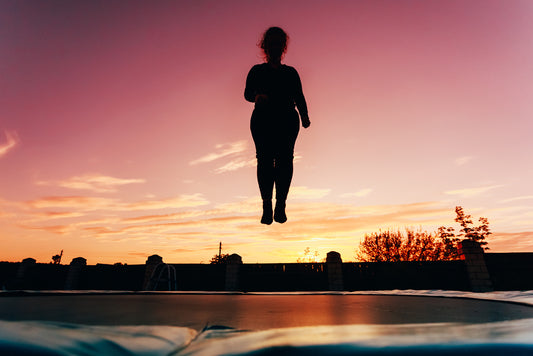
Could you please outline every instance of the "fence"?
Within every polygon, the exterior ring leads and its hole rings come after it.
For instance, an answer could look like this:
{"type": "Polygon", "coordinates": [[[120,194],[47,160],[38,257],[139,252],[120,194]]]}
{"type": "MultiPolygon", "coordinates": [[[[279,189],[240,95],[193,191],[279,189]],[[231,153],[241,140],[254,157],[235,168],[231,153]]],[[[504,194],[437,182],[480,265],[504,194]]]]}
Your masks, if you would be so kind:
{"type": "Polygon", "coordinates": [[[411,262],[343,263],[338,252],[329,252],[326,263],[243,264],[239,255],[232,255],[227,264],[164,264],[162,258],[156,255],[150,257],[145,265],[87,265],[84,258],[74,259],[70,265],[39,264],[32,259],[26,259],[20,263],[0,263],[0,288],[7,290],[60,290],[64,289],[91,290],[126,290],[130,291],[151,290],[214,291],[272,292],[285,291],[351,291],[405,289],[424,289],[469,290],[479,292],[494,290],[533,290],[533,253],[486,253],[476,244],[466,240],[460,244],[462,259],[457,261],[411,262]],[[172,274],[162,270],[169,265],[172,274]],[[169,278],[176,278],[170,284],[169,278]]]}

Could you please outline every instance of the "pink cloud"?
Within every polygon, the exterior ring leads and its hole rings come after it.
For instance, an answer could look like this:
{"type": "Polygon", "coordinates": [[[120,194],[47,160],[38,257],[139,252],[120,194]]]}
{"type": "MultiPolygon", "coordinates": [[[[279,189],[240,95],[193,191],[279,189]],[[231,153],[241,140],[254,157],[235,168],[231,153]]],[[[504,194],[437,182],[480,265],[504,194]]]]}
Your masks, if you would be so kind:
{"type": "Polygon", "coordinates": [[[238,141],[233,143],[223,144],[219,144],[215,146],[215,152],[210,153],[190,162],[190,165],[194,165],[202,163],[208,163],[225,157],[232,156],[239,154],[245,151],[247,147],[246,141],[238,141]]]}
{"type": "Polygon", "coordinates": [[[489,252],[495,251],[502,252],[529,252],[533,251],[533,231],[525,231],[523,232],[514,232],[510,233],[500,232],[494,232],[487,240],[491,249],[489,252]]]}
{"type": "Polygon", "coordinates": [[[121,202],[116,199],[98,197],[76,196],[52,196],[26,202],[27,206],[38,209],[58,208],[71,209],[78,211],[90,211],[99,210],[122,211],[156,210],[159,209],[173,208],[175,209],[188,207],[188,208],[210,204],[199,194],[194,194],[190,195],[183,195],[173,198],[154,200],[143,200],[130,203],[121,202]]]}
{"type": "Polygon", "coordinates": [[[20,141],[19,140],[17,133],[14,131],[10,131],[4,130],[4,134],[6,138],[6,142],[2,144],[0,144],[0,158],[4,156],[16,146],[17,146],[20,141]]]}
{"type": "Polygon", "coordinates": [[[145,183],[145,179],[125,179],[108,176],[97,174],[86,174],[88,175],[76,176],[62,181],[54,182],[40,181],[36,183],[39,185],[55,185],[66,188],[80,190],[88,190],[96,192],[116,192],[118,187],[129,184],[145,183]]]}
{"type": "Polygon", "coordinates": [[[126,210],[150,210],[170,208],[175,208],[173,209],[188,207],[188,208],[193,207],[201,206],[209,204],[207,200],[203,198],[201,194],[193,194],[191,195],[182,195],[178,197],[174,198],[156,200],[142,201],[137,202],[129,204],[124,204],[123,207],[126,210]]]}
{"type": "Polygon", "coordinates": [[[469,188],[460,189],[452,190],[444,192],[444,194],[451,195],[456,195],[464,198],[481,195],[487,192],[497,188],[503,187],[503,185],[492,185],[490,186],[485,186],[469,188]]]}
{"type": "Polygon", "coordinates": [[[113,199],[95,197],[77,196],[52,196],[26,202],[32,208],[40,209],[53,208],[60,208],[80,210],[86,211],[91,210],[95,210],[112,207],[116,205],[116,201],[113,199]]]}

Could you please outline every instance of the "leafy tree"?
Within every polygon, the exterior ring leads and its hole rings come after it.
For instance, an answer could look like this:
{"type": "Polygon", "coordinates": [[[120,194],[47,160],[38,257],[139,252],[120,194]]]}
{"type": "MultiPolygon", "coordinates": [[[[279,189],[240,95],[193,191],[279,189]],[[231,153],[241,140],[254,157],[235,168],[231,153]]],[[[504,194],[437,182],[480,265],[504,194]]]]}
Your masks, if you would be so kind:
{"type": "Polygon", "coordinates": [[[226,264],[227,260],[230,255],[228,254],[217,254],[213,256],[210,262],[210,264],[226,264]]]}
{"type": "Polygon", "coordinates": [[[444,247],[443,256],[443,260],[451,260],[456,259],[460,256],[458,256],[457,244],[461,239],[455,236],[453,228],[442,226],[438,228],[437,234],[444,247]]]}
{"type": "Polygon", "coordinates": [[[376,233],[366,234],[363,240],[360,244],[357,256],[359,260],[366,262],[387,262],[410,261],[427,261],[446,260],[453,259],[454,255],[447,252],[447,244],[436,234],[420,230],[416,231],[410,228],[406,228],[405,232],[392,230],[380,231],[376,233]]]}
{"type": "Polygon", "coordinates": [[[473,225],[472,215],[466,215],[463,208],[459,206],[455,207],[456,216],[455,221],[461,225],[460,233],[457,238],[455,238],[454,229],[449,227],[448,228],[442,227],[439,228],[439,232],[440,231],[446,230],[446,233],[450,236],[452,236],[458,241],[462,239],[468,239],[479,243],[485,250],[489,250],[488,243],[484,240],[492,233],[490,232],[489,223],[487,218],[481,217],[477,220],[481,223],[478,227],[473,225]]]}
{"type": "Polygon", "coordinates": [[[470,215],[466,215],[462,207],[459,206],[455,208],[456,216],[455,220],[461,227],[459,235],[456,236],[454,227],[439,227],[438,231],[434,233],[430,233],[422,230],[416,231],[406,227],[405,232],[388,230],[370,234],[366,234],[360,244],[357,256],[363,262],[424,261],[453,260],[458,258],[457,243],[463,239],[469,239],[477,242],[487,250],[485,238],[491,234],[488,219],[484,218],[479,218],[480,226],[474,226],[470,215]]]}

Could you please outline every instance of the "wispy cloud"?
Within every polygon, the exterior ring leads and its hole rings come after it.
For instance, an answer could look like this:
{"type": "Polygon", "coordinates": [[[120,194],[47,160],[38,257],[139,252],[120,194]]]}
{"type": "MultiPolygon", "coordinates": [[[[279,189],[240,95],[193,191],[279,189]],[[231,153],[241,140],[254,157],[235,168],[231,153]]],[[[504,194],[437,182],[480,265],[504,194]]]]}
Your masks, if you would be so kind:
{"type": "Polygon", "coordinates": [[[199,234],[209,231],[209,236],[234,235],[241,235],[245,231],[259,239],[273,239],[306,240],[310,237],[330,239],[334,235],[346,237],[354,237],[356,231],[380,227],[380,224],[408,224],[438,221],[452,209],[440,206],[430,202],[424,203],[400,205],[359,207],[330,203],[294,203],[289,206],[288,210],[291,220],[287,225],[276,225],[267,230],[258,221],[260,204],[253,205],[249,200],[243,202],[245,208],[240,208],[237,203],[223,206],[219,208],[197,212],[190,215],[153,216],[135,221],[131,219],[122,221],[125,225],[151,221],[150,225],[139,225],[131,226],[129,231],[168,233],[191,232],[195,231],[199,234]]]}
{"type": "Polygon", "coordinates": [[[254,167],[256,163],[255,159],[236,158],[236,159],[230,161],[222,166],[215,169],[215,173],[223,173],[237,170],[241,168],[250,167],[254,167]]]}
{"type": "MultiPolygon", "coordinates": [[[[219,144],[215,146],[215,152],[209,153],[193,161],[189,162],[191,166],[208,163],[218,162],[219,166],[212,171],[216,174],[220,174],[235,171],[242,168],[250,168],[256,166],[256,161],[255,154],[252,147],[248,143],[246,140],[243,140],[224,144],[219,144]]],[[[300,161],[302,157],[298,152],[295,152],[294,157],[294,161],[295,163],[300,161]]]]}
{"type": "Polygon", "coordinates": [[[472,156],[463,156],[455,159],[454,163],[458,166],[462,166],[468,163],[474,159],[476,157],[472,156]]]}
{"type": "Polygon", "coordinates": [[[175,209],[196,207],[206,205],[210,203],[200,194],[193,194],[191,195],[182,195],[178,197],[174,198],[155,200],[141,201],[133,203],[127,204],[121,204],[120,207],[121,209],[130,210],[152,210],[170,208],[175,209]]]}
{"type": "Polygon", "coordinates": [[[330,193],[331,189],[324,189],[310,188],[303,186],[297,186],[291,188],[290,193],[290,199],[313,199],[313,200],[322,198],[326,196],[330,193]]]}
{"type": "Polygon", "coordinates": [[[189,212],[169,214],[160,214],[141,216],[137,216],[123,219],[123,221],[129,223],[146,223],[161,222],[173,220],[178,220],[197,217],[203,215],[203,213],[199,211],[194,212],[189,212]]]}
{"type": "Polygon", "coordinates": [[[48,212],[36,213],[35,215],[42,220],[59,219],[75,218],[83,216],[85,216],[85,214],[80,212],[64,212],[46,211],[48,212]]]}
{"type": "Polygon", "coordinates": [[[121,211],[130,211],[153,210],[170,208],[171,209],[190,208],[210,204],[201,194],[194,194],[192,195],[183,195],[178,197],[155,200],[143,200],[130,203],[122,202],[115,199],[97,197],[75,196],[52,196],[26,202],[26,205],[31,208],[42,209],[68,209],[76,211],[93,211],[98,210],[121,211]]]}
{"type": "Polygon", "coordinates": [[[470,197],[480,195],[494,189],[499,188],[504,186],[502,185],[493,185],[489,186],[485,186],[479,187],[467,188],[452,190],[444,192],[444,194],[451,195],[457,195],[463,197],[470,197]]]}
{"type": "Polygon", "coordinates": [[[533,231],[527,231],[523,232],[517,232],[511,233],[499,232],[495,232],[490,236],[489,240],[489,246],[492,250],[496,250],[506,252],[531,252],[533,249],[533,231]]]}
{"type": "Polygon", "coordinates": [[[14,131],[10,131],[4,130],[4,134],[6,139],[6,142],[0,144],[0,158],[4,156],[15,147],[19,143],[19,139],[17,133],[14,131]]]}
{"type": "Polygon", "coordinates": [[[501,201],[502,203],[506,203],[518,201],[529,200],[533,200],[533,195],[529,195],[525,196],[521,196],[507,199],[501,201]]]}
{"type": "MultiPolygon", "coordinates": [[[[399,226],[424,223],[439,223],[453,209],[431,202],[401,205],[357,206],[323,202],[295,202],[288,205],[289,222],[283,225],[275,224],[267,229],[258,222],[261,204],[258,198],[220,205],[210,209],[192,209],[177,213],[153,215],[134,214],[138,211],[171,207],[175,208],[179,204],[193,208],[208,202],[199,195],[193,195],[170,199],[125,203],[110,199],[82,197],[51,197],[27,203],[36,209],[67,208],[71,211],[81,210],[92,214],[95,218],[63,225],[43,226],[29,223],[26,228],[37,229],[62,234],[73,231],[81,236],[112,240],[127,239],[171,240],[177,243],[180,239],[206,241],[206,239],[220,241],[229,239],[235,241],[248,238],[257,243],[282,240],[287,241],[355,239],[365,232],[392,225],[399,226]],[[110,218],[117,210],[127,210],[131,216],[110,218]]],[[[330,189],[321,189],[302,187],[296,187],[291,193],[302,199],[311,198],[315,200],[328,194],[330,189]]],[[[56,218],[75,216],[53,212],[49,214],[56,218]]]]}
{"type": "MultiPolygon", "coordinates": [[[[287,206],[289,221],[284,224],[274,224],[267,227],[259,223],[261,211],[261,203],[259,197],[250,198],[205,208],[196,207],[208,203],[200,194],[166,199],[141,201],[130,203],[110,199],[83,197],[54,197],[31,202],[36,207],[43,209],[55,208],[50,213],[42,212],[54,218],[76,217],[67,213],[88,204],[92,209],[99,206],[101,210],[82,210],[87,216],[61,225],[53,218],[47,227],[43,220],[28,222],[21,227],[56,234],[78,236],[87,239],[97,239],[103,242],[126,243],[135,241],[136,249],[145,244],[147,251],[163,251],[166,258],[176,258],[173,252],[190,253],[190,259],[203,259],[197,251],[202,248],[216,248],[220,240],[234,245],[234,251],[242,255],[246,261],[263,261],[267,258],[281,260],[291,254],[300,253],[306,245],[325,253],[322,249],[341,251],[345,260],[353,258],[360,239],[367,233],[389,228],[402,228],[406,226],[419,226],[432,232],[440,225],[453,226],[453,207],[441,202],[422,202],[409,204],[360,206],[319,201],[320,197],[330,195],[330,190],[305,187],[294,187],[290,194],[306,200],[293,199],[287,206]],[[283,241],[285,247],[291,250],[281,257],[275,254],[268,256],[270,250],[279,245],[279,241],[283,241]],[[150,213],[152,208],[175,207],[179,204],[186,208],[178,212],[150,213]],[[118,210],[129,212],[123,216],[118,210]],[[67,211],[56,207],[69,207],[67,211]]],[[[505,241],[502,235],[501,245],[505,241]]]]}
{"type": "Polygon", "coordinates": [[[130,184],[146,183],[144,179],[125,179],[102,175],[96,174],[86,174],[88,175],[75,176],[65,180],[56,182],[50,181],[41,181],[37,182],[37,185],[55,185],[69,189],[82,190],[87,190],[95,192],[116,192],[118,187],[130,184]]]}
{"type": "Polygon", "coordinates": [[[346,193],[341,195],[341,197],[345,198],[356,197],[363,197],[367,196],[374,191],[373,190],[372,188],[365,188],[367,189],[362,189],[356,192],[352,193],[346,193]]]}
{"type": "Polygon", "coordinates": [[[207,163],[211,163],[217,161],[219,165],[213,172],[219,174],[234,171],[242,168],[255,167],[255,156],[249,144],[244,140],[234,142],[225,144],[219,144],[215,146],[215,151],[190,162],[189,165],[195,165],[207,163]]]}
{"type": "Polygon", "coordinates": [[[73,226],[67,225],[56,225],[38,226],[27,225],[23,226],[20,227],[22,227],[31,230],[36,230],[43,231],[56,234],[63,235],[69,232],[73,231],[73,226]]]}
{"type": "Polygon", "coordinates": [[[52,196],[38,199],[26,202],[26,203],[30,208],[41,209],[71,209],[85,211],[104,209],[108,209],[117,206],[117,200],[113,199],[97,197],[75,196],[52,196]]]}
{"type": "Polygon", "coordinates": [[[203,163],[208,163],[226,157],[235,155],[244,152],[247,148],[246,141],[242,140],[236,142],[225,144],[219,144],[215,146],[215,151],[190,162],[189,165],[195,165],[203,163]]]}

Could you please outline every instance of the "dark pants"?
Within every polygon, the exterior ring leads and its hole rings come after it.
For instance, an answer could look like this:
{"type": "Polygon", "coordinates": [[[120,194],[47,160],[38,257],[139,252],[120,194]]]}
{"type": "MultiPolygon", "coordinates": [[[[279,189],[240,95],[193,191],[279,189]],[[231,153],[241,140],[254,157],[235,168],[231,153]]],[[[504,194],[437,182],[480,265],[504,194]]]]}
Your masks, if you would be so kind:
{"type": "Polygon", "coordinates": [[[299,116],[295,109],[281,111],[269,110],[259,110],[255,109],[252,115],[251,122],[251,130],[256,149],[257,165],[257,178],[261,194],[263,200],[272,200],[274,184],[276,188],[276,200],[284,202],[287,198],[293,174],[293,162],[295,142],[299,131],[299,116]]]}

